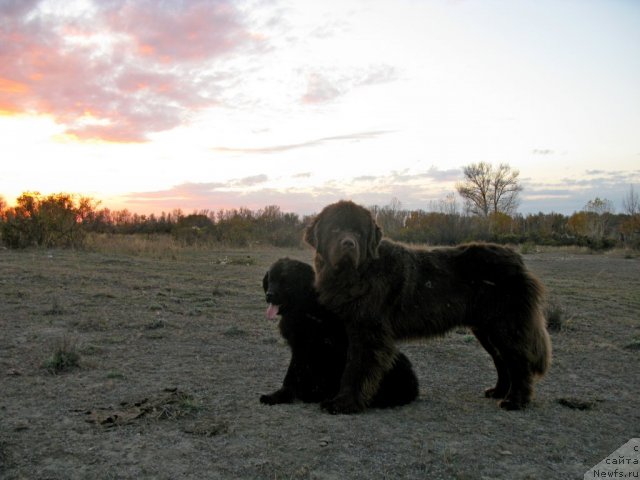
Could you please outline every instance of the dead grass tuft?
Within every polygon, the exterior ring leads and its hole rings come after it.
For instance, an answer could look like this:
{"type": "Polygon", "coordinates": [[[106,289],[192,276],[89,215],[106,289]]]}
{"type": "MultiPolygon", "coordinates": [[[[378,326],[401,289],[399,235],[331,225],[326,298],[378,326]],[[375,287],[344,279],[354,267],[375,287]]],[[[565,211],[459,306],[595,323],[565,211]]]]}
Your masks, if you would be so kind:
{"type": "Polygon", "coordinates": [[[552,332],[560,332],[568,330],[570,321],[571,320],[567,315],[565,310],[559,302],[553,299],[548,301],[544,308],[544,313],[546,320],[548,330],[552,332]]]}
{"type": "Polygon", "coordinates": [[[54,298],[54,299],[50,308],[44,311],[43,314],[47,316],[52,316],[61,315],[65,313],[64,309],[62,307],[58,298],[54,298]]]}
{"type": "Polygon", "coordinates": [[[122,254],[132,256],[138,256],[165,259],[176,259],[178,255],[194,247],[186,247],[169,235],[162,235],[158,234],[154,235],[140,234],[123,235],[113,234],[89,234],[86,241],[85,250],[98,253],[107,254],[122,254]]]}
{"type": "Polygon", "coordinates": [[[233,255],[231,256],[227,255],[219,258],[213,263],[220,265],[236,265],[251,266],[256,264],[256,258],[250,255],[233,255]]]}
{"type": "Polygon", "coordinates": [[[57,374],[69,371],[79,367],[81,357],[77,350],[75,345],[66,339],[65,339],[55,350],[51,357],[42,365],[50,374],[57,374]]]}

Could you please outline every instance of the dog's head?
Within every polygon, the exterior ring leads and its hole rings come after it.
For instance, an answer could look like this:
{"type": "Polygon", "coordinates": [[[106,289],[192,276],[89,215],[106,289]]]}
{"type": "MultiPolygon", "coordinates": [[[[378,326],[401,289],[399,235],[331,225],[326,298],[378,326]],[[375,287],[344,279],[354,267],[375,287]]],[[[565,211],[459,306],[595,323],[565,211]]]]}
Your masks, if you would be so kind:
{"type": "Polygon", "coordinates": [[[304,310],[309,301],[314,297],[315,293],[313,285],[314,281],[314,272],[312,267],[306,263],[290,259],[284,258],[275,262],[266,273],[263,279],[263,287],[265,294],[265,299],[269,306],[266,314],[268,318],[274,320],[277,315],[285,314],[289,311],[304,310]]]}
{"type": "Polygon", "coordinates": [[[334,269],[346,267],[357,268],[369,259],[374,259],[378,257],[378,248],[382,235],[381,231],[368,210],[350,201],[341,201],[325,207],[306,230],[304,238],[306,242],[314,248],[320,257],[316,259],[316,264],[320,263],[324,266],[334,269]]]}

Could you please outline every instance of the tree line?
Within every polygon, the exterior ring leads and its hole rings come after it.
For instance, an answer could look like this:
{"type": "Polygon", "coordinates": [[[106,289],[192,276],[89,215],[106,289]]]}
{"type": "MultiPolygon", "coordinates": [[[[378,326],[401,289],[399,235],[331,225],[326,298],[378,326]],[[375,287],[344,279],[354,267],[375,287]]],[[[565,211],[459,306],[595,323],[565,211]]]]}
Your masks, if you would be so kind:
{"type": "MultiPolygon", "coordinates": [[[[171,235],[185,246],[216,243],[234,246],[267,245],[291,247],[300,245],[304,228],[311,218],[283,212],[277,205],[254,211],[245,208],[215,211],[205,210],[186,214],[180,210],[154,215],[143,215],[123,210],[100,209],[94,200],[65,193],[45,196],[35,192],[27,192],[20,196],[13,208],[0,201],[0,240],[5,247],[22,248],[34,246],[83,248],[88,233],[119,235],[136,234],[160,234],[171,235]]],[[[499,211],[485,215],[469,214],[460,208],[454,194],[438,202],[432,202],[425,210],[407,210],[396,199],[384,207],[370,206],[377,221],[387,237],[404,242],[438,245],[451,245],[469,241],[487,241],[512,244],[571,245],[585,246],[597,250],[618,247],[640,249],[640,210],[615,214],[607,200],[597,198],[591,201],[580,211],[568,216],[556,213],[516,214],[509,215],[499,211]]]]}
{"type": "MultiPolygon", "coordinates": [[[[615,214],[612,202],[598,197],[590,201],[579,211],[569,216],[557,213],[517,214],[520,193],[519,172],[506,164],[494,166],[484,161],[463,167],[463,180],[455,184],[461,203],[454,192],[424,209],[406,210],[396,198],[385,206],[369,207],[387,237],[405,242],[438,245],[451,245],[469,241],[487,241],[512,244],[577,245],[599,250],[618,246],[640,250],[640,200],[632,185],[623,200],[623,213],[615,214]]],[[[99,207],[99,203],[90,198],[63,193],[44,196],[37,192],[25,192],[17,200],[15,206],[9,207],[0,196],[0,241],[8,248],[23,248],[33,246],[82,248],[88,234],[166,234],[187,245],[218,243],[236,246],[259,244],[287,247],[300,245],[303,230],[311,218],[284,212],[273,204],[255,212],[245,208],[215,211],[203,210],[186,214],[178,209],[168,213],[146,215],[99,207]]]]}
{"type": "Polygon", "coordinates": [[[98,208],[100,204],[91,198],[65,193],[42,195],[38,192],[26,192],[16,199],[16,206],[10,207],[0,197],[0,242],[8,248],[24,248],[33,246],[82,248],[89,233],[121,235],[134,234],[169,234],[186,245],[217,243],[239,246],[262,244],[277,246],[291,246],[299,244],[306,219],[301,219],[297,214],[281,212],[279,206],[268,206],[261,210],[253,211],[245,208],[216,211],[203,210],[187,214],[178,209],[158,215],[152,214],[148,215],[133,213],[127,210],[111,210],[107,208],[98,208]]]}

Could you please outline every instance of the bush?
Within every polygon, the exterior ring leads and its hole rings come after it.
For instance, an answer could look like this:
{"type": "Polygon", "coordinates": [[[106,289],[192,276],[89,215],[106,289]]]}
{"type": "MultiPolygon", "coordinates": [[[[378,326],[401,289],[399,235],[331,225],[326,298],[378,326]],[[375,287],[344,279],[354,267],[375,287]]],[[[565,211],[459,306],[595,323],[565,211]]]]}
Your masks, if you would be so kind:
{"type": "Polygon", "coordinates": [[[78,205],[72,195],[66,194],[58,194],[45,197],[36,192],[22,194],[17,200],[17,205],[4,213],[5,220],[1,226],[2,243],[11,248],[24,248],[32,246],[57,247],[80,247],[84,244],[85,232],[82,226],[83,211],[82,207],[82,199],[78,205]]]}
{"type": "Polygon", "coordinates": [[[193,214],[179,219],[179,220],[173,228],[172,233],[175,239],[186,245],[191,246],[203,243],[211,242],[214,238],[214,224],[206,215],[198,214],[193,214]]]}

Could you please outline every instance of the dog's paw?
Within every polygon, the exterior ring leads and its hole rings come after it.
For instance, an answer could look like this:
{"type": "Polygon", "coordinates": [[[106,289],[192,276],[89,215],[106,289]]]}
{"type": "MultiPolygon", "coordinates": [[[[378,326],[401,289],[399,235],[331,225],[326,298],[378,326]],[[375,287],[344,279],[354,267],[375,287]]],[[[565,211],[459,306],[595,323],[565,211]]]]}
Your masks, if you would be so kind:
{"type": "Polygon", "coordinates": [[[286,403],[293,403],[293,395],[289,391],[285,390],[279,390],[271,394],[260,395],[260,402],[264,404],[271,405],[286,403]]]}
{"type": "Polygon", "coordinates": [[[517,401],[512,399],[504,399],[498,403],[499,407],[505,410],[511,411],[524,409],[527,405],[527,403],[521,401],[517,401]]]}
{"type": "Polygon", "coordinates": [[[500,399],[504,399],[506,397],[507,393],[502,390],[495,387],[493,387],[485,390],[484,394],[486,398],[500,399]]]}
{"type": "Polygon", "coordinates": [[[344,395],[339,395],[332,399],[321,402],[321,408],[331,414],[352,414],[360,412],[364,410],[364,406],[357,402],[353,397],[344,395]]]}
{"type": "Polygon", "coordinates": [[[260,398],[260,402],[264,404],[270,405],[274,405],[278,403],[277,398],[276,399],[274,395],[261,395],[260,398]]]}

